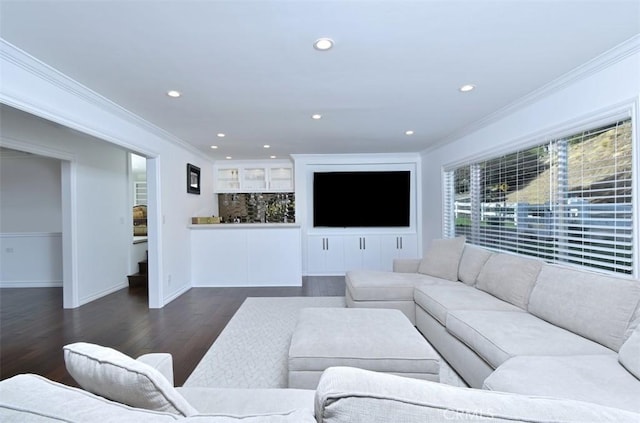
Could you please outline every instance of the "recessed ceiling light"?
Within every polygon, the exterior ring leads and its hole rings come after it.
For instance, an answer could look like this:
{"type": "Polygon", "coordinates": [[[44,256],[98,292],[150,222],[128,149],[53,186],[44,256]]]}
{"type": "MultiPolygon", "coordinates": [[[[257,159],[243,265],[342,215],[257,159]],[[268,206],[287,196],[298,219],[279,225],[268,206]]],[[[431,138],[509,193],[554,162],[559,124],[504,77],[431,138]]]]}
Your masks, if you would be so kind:
{"type": "Polygon", "coordinates": [[[228,160],[232,159],[232,156],[226,156],[225,158],[228,160]]]}
{"type": "Polygon", "coordinates": [[[211,145],[210,148],[213,149],[218,149],[218,146],[216,145],[211,145]]]}
{"type": "Polygon", "coordinates": [[[217,136],[218,137],[222,138],[226,136],[226,134],[222,133],[218,133],[217,136]]]}
{"type": "Polygon", "coordinates": [[[412,130],[407,130],[406,132],[405,130],[405,135],[413,135],[414,133],[414,131],[412,130]]]}
{"type": "Polygon", "coordinates": [[[469,84],[464,84],[466,85],[462,85],[459,89],[459,91],[464,92],[469,92],[475,89],[475,85],[469,84]]]}
{"type": "Polygon", "coordinates": [[[313,114],[311,117],[312,119],[317,120],[321,119],[322,117],[322,115],[320,114],[313,114]]]}
{"type": "Polygon", "coordinates": [[[315,49],[320,51],[324,51],[328,50],[332,48],[334,44],[333,40],[329,38],[324,37],[316,40],[313,45],[315,49]]]}
{"type": "Polygon", "coordinates": [[[270,148],[270,145],[266,144],[262,147],[264,147],[266,149],[270,148]]]}
{"type": "Polygon", "coordinates": [[[275,155],[271,155],[270,157],[271,159],[275,159],[277,157],[275,155]]]}
{"type": "Polygon", "coordinates": [[[179,91],[173,90],[169,90],[168,92],[167,90],[167,95],[173,98],[177,98],[181,96],[181,93],[179,91]]]}

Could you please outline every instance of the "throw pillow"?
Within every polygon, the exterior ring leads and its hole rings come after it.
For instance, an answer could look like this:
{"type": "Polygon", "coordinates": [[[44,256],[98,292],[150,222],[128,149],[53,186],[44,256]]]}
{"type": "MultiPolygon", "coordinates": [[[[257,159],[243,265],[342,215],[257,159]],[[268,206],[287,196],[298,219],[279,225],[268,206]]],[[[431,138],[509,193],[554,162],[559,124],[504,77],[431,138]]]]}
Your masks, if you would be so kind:
{"type": "Polygon", "coordinates": [[[68,345],[63,348],[65,364],[69,373],[83,389],[111,400],[139,408],[150,410],[167,412],[184,416],[189,416],[197,414],[196,410],[183,398],[160,372],[148,365],[138,361],[114,349],[93,344],[80,342],[68,345]]]}
{"type": "Polygon", "coordinates": [[[631,373],[637,378],[640,379],[640,328],[636,328],[636,329],[619,350],[618,359],[621,364],[631,373]]]}
{"type": "Polygon", "coordinates": [[[466,238],[462,236],[454,238],[433,240],[424,257],[419,264],[418,273],[420,273],[436,277],[453,281],[458,281],[458,270],[459,264],[465,245],[466,238]]]}

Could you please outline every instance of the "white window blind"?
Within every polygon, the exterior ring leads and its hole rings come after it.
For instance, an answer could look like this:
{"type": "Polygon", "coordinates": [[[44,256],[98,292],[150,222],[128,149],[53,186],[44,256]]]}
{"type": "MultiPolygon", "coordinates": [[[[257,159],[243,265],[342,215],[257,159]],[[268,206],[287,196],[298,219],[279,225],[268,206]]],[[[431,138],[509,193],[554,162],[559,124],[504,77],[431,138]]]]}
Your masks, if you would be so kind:
{"type": "Polygon", "coordinates": [[[633,234],[632,177],[632,142],[631,119],[624,119],[602,127],[585,131],[519,151],[445,171],[444,181],[445,203],[444,236],[466,235],[468,242],[490,248],[538,257],[551,262],[560,262],[590,267],[609,272],[633,274],[632,239],[633,234]]]}

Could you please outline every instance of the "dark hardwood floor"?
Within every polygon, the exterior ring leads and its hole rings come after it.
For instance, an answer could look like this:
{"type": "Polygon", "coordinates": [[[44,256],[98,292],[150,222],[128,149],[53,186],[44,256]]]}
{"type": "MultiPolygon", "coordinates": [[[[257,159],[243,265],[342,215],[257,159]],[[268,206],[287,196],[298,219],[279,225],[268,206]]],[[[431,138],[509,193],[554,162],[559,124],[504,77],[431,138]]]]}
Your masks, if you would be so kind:
{"type": "Polygon", "coordinates": [[[180,387],[247,297],[314,296],[342,296],[345,292],[344,277],[304,277],[302,287],[236,288],[193,288],[161,309],[148,309],[146,290],[126,288],[76,309],[66,310],[62,308],[62,288],[0,289],[0,380],[21,373],[35,373],[69,385],[78,386],[65,369],[62,348],[66,344],[82,341],[111,347],[133,357],[152,352],[168,352],[173,355],[175,384],[180,387]]]}

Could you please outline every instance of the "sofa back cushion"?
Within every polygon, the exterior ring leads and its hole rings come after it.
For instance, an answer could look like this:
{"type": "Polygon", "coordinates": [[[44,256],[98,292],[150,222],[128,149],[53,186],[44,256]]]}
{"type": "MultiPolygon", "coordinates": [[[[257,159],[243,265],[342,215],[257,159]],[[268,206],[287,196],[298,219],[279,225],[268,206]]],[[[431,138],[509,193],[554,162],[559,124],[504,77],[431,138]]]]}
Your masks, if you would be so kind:
{"type": "Polygon", "coordinates": [[[81,387],[88,391],[114,401],[143,409],[167,412],[184,416],[196,415],[197,412],[175,389],[161,373],[152,367],[113,349],[88,343],[78,342],[64,347],[64,359],[68,372],[81,387]]]}
{"type": "Polygon", "coordinates": [[[539,272],[542,267],[543,262],[539,260],[503,253],[492,254],[487,261],[480,272],[477,278],[476,287],[516,306],[522,309],[527,309],[530,294],[539,272]]]}
{"type": "Polygon", "coordinates": [[[640,328],[637,328],[621,347],[618,356],[618,361],[631,373],[638,379],[640,379],[640,328]]]}
{"type": "Polygon", "coordinates": [[[382,423],[473,422],[495,423],[516,422],[542,423],[555,422],[573,423],[596,422],[636,422],[639,414],[629,411],[571,399],[523,395],[454,386],[354,368],[335,367],[325,370],[316,391],[316,418],[319,423],[382,423]]]}
{"type": "Polygon", "coordinates": [[[460,261],[465,245],[465,237],[455,237],[457,238],[439,239],[433,240],[423,259],[421,261],[418,268],[418,273],[420,273],[436,277],[453,281],[458,281],[458,269],[460,261]]]}
{"type": "Polygon", "coordinates": [[[625,339],[625,332],[632,319],[640,298],[640,284],[634,281],[556,265],[545,265],[541,271],[529,301],[529,312],[549,322],[618,351],[625,339]]]}
{"type": "Polygon", "coordinates": [[[487,261],[493,253],[486,249],[475,246],[470,244],[466,244],[463,251],[459,265],[458,274],[458,279],[467,285],[474,286],[476,282],[477,277],[487,261]]]}

